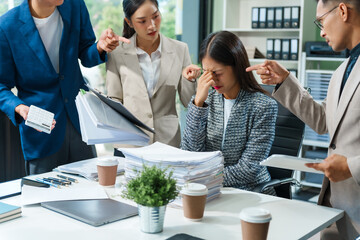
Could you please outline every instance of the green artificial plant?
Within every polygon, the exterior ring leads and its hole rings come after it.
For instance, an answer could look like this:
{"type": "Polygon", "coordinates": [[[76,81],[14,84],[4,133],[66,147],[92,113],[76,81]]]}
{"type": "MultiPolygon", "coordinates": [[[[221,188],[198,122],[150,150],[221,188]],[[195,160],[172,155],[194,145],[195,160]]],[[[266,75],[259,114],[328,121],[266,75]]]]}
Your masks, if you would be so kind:
{"type": "Polygon", "coordinates": [[[169,174],[165,174],[167,169],[162,169],[155,166],[149,167],[144,165],[142,171],[138,175],[138,176],[130,180],[127,184],[126,189],[124,192],[124,197],[134,201],[138,204],[145,206],[154,207],[158,207],[166,205],[177,197],[178,193],[176,186],[176,180],[172,178],[173,173],[172,170],[169,174]]]}

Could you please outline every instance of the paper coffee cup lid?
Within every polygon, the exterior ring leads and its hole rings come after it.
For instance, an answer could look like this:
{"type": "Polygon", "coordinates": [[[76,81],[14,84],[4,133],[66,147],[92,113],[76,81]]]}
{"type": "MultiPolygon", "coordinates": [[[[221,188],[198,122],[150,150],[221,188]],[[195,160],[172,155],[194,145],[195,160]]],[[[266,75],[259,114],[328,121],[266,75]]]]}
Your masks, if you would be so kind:
{"type": "Polygon", "coordinates": [[[118,160],[114,158],[110,158],[112,157],[108,158],[101,158],[97,160],[97,165],[102,166],[111,166],[118,165],[118,160]]]}
{"type": "Polygon", "coordinates": [[[246,208],[241,211],[239,216],[241,220],[248,222],[255,223],[264,223],[269,222],[272,218],[270,211],[262,208],[250,207],[251,208],[246,208]]]}
{"type": "Polygon", "coordinates": [[[184,185],[180,193],[183,194],[191,196],[198,196],[207,195],[208,191],[207,187],[205,185],[196,183],[189,183],[184,185]]]}

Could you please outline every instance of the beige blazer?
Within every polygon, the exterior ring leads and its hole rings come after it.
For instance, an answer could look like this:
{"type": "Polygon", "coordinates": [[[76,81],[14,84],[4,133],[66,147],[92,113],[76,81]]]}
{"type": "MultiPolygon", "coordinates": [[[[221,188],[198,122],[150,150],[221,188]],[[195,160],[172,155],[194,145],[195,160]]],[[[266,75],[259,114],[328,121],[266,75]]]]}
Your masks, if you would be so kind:
{"type": "Polygon", "coordinates": [[[288,77],[273,95],[280,103],[289,109],[319,134],[329,133],[330,137],[330,144],[328,150],[328,156],[335,153],[346,156],[352,177],[346,180],[337,183],[331,182],[325,176],[318,203],[323,205],[325,192],[330,187],[330,201],[331,205],[336,208],[345,210],[345,217],[337,222],[339,233],[347,239],[355,239],[360,233],[360,89],[359,85],[360,81],[360,60],[357,61],[349,77],[339,100],[340,88],[343,77],[348,61],[347,59],[334,73],[330,82],[327,94],[327,98],[321,104],[314,101],[309,93],[302,88],[296,78],[291,75],[288,77]]]}
{"type": "MultiPolygon", "coordinates": [[[[160,34],[162,39],[161,54],[160,75],[152,97],[149,97],[146,86],[140,66],[135,46],[136,34],[130,38],[131,44],[122,44],[115,50],[108,55],[106,85],[108,96],[115,98],[122,102],[124,106],[140,120],[150,127],[155,129],[155,135],[147,131],[146,132],[150,137],[150,143],[157,141],[174,146],[179,147],[181,139],[179,121],[176,109],[176,93],[178,92],[182,103],[186,108],[196,89],[196,85],[182,77],[182,70],[191,63],[188,47],[185,43],[170,39],[160,34]]],[[[114,147],[124,147],[124,145],[117,145],[114,147]]]]}

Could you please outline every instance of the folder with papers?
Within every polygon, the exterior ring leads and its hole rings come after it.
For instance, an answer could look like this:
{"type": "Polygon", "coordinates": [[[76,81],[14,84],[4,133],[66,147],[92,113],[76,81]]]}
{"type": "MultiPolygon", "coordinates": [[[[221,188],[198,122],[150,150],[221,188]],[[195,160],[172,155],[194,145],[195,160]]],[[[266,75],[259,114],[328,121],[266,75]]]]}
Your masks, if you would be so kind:
{"type": "Polygon", "coordinates": [[[146,126],[137,119],[129,112],[126,109],[121,103],[107,98],[100,93],[90,88],[92,92],[86,92],[81,90],[75,100],[76,106],[79,114],[79,118],[82,137],[82,140],[88,144],[111,143],[119,143],[143,146],[148,144],[149,136],[144,131],[139,128],[140,127],[153,131],[153,130],[146,126]],[[109,102],[114,105],[111,107],[109,102]]]}
{"type": "Polygon", "coordinates": [[[102,157],[93,158],[75,162],[58,166],[53,170],[55,171],[73,174],[79,175],[84,177],[89,180],[96,181],[97,181],[98,177],[97,165],[97,161],[103,159],[114,159],[118,160],[117,174],[119,175],[125,171],[124,169],[124,165],[125,159],[121,157],[113,156],[100,156],[102,157]]]}

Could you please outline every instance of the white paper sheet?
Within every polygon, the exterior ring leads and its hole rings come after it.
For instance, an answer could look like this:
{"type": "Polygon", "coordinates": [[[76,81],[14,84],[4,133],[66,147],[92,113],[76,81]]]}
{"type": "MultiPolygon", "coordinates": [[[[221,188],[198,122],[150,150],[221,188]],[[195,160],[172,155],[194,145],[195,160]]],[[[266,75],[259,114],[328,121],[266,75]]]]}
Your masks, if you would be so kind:
{"type": "Polygon", "coordinates": [[[261,165],[280,168],[286,169],[303,171],[305,172],[318,173],[322,174],[322,172],[309,167],[305,166],[305,163],[318,163],[322,161],[323,160],[315,159],[301,158],[290,156],[277,154],[273,154],[273,155],[259,163],[261,165]]]}
{"type": "MultiPolygon", "coordinates": [[[[21,202],[23,206],[26,205],[35,204],[43,202],[53,201],[68,200],[91,199],[105,199],[109,198],[104,188],[97,183],[89,181],[83,178],[76,177],[70,176],[77,179],[80,183],[72,183],[69,187],[61,186],[61,188],[51,187],[48,188],[36,187],[25,185],[22,187],[21,202]]],[[[53,172],[44,174],[30,176],[26,177],[35,180],[38,176],[39,178],[48,177],[56,177],[57,172],[53,172]]]]}

